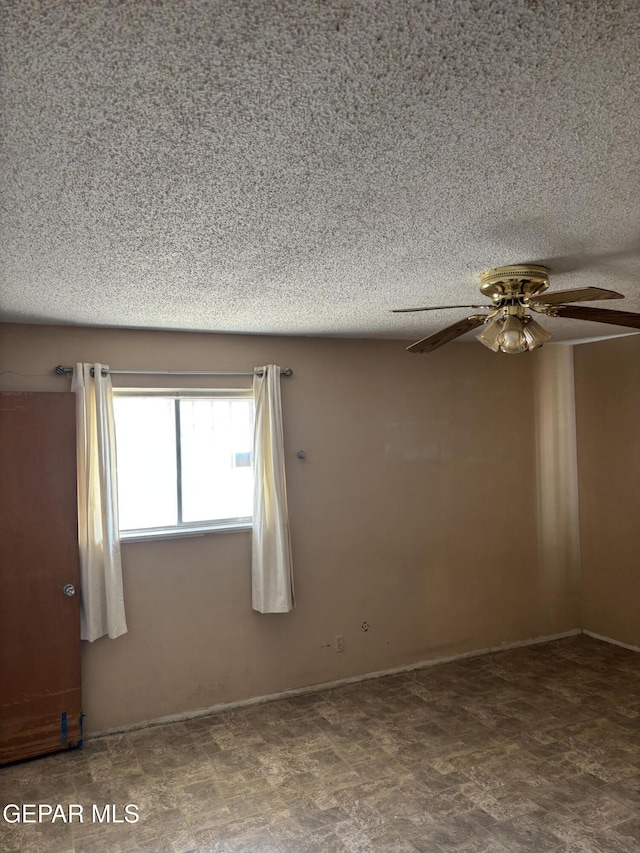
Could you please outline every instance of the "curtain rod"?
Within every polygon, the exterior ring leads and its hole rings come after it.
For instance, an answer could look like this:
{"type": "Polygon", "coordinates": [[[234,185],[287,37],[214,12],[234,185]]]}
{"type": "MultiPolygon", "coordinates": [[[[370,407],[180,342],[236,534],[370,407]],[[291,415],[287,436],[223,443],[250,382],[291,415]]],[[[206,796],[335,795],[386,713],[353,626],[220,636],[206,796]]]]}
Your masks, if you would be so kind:
{"type": "MultiPolygon", "coordinates": [[[[198,370],[119,370],[109,369],[108,374],[157,375],[224,376],[245,376],[262,375],[263,372],[259,370],[198,370]]],[[[54,369],[55,375],[72,375],[74,367],[58,365],[54,369]]],[[[290,368],[286,368],[279,371],[282,376],[289,377],[293,375],[293,370],[290,368]]],[[[101,372],[105,377],[107,373],[106,370],[101,372]]],[[[93,376],[93,367],[91,372],[93,376]]]]}

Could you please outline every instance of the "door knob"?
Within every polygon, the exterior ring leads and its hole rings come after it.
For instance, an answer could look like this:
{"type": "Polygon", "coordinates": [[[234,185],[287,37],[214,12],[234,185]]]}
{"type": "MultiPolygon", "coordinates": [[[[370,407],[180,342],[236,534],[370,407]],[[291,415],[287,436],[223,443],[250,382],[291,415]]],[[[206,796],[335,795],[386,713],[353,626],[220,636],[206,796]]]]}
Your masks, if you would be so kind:
{"type": "Polygon", "coordinates": [[[74,585],[70,583],[64,585],[62,590],[64,594],[65,595],[71,597],[75,595],[76,589],[74,585]]]}

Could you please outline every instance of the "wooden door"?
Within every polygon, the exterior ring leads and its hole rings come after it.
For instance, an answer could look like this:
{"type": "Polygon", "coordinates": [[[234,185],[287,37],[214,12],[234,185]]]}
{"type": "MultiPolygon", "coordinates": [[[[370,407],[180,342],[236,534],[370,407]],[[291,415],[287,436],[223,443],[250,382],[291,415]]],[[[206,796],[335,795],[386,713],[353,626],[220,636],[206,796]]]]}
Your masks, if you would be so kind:
{"type": "Polygon", "coordinates": [[[69,748],[81,744],[80,633],[79,606],[79,565],[76,504],[75,398],[72,393],[0,393],[0,764],[69,748]]]}

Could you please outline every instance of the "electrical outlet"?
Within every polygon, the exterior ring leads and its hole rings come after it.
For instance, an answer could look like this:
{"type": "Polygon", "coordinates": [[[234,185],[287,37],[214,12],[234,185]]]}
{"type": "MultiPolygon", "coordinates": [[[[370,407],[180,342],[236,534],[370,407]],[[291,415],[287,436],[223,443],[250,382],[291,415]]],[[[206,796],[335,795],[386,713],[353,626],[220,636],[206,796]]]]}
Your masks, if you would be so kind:
{"type": "Polygon", "coordinates": [[[335,635],[335,649],[336,653],[344,652],[344,635],[335,635]]]}

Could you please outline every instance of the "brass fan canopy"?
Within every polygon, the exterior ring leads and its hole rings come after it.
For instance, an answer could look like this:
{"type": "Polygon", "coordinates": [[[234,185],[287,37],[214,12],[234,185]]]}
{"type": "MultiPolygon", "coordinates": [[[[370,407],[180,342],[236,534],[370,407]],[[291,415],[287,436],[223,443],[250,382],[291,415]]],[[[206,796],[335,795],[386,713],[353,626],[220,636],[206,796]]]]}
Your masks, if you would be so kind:
{"type": "Polygon", "coordinates": [[[526,264],[524,265],[512,265],[489,269],[483,272],[480,277],[480,291],[498,304],[504,299],[530,298],[545,291],[549,286],[549,270],[543,266],[526,264]]]}

